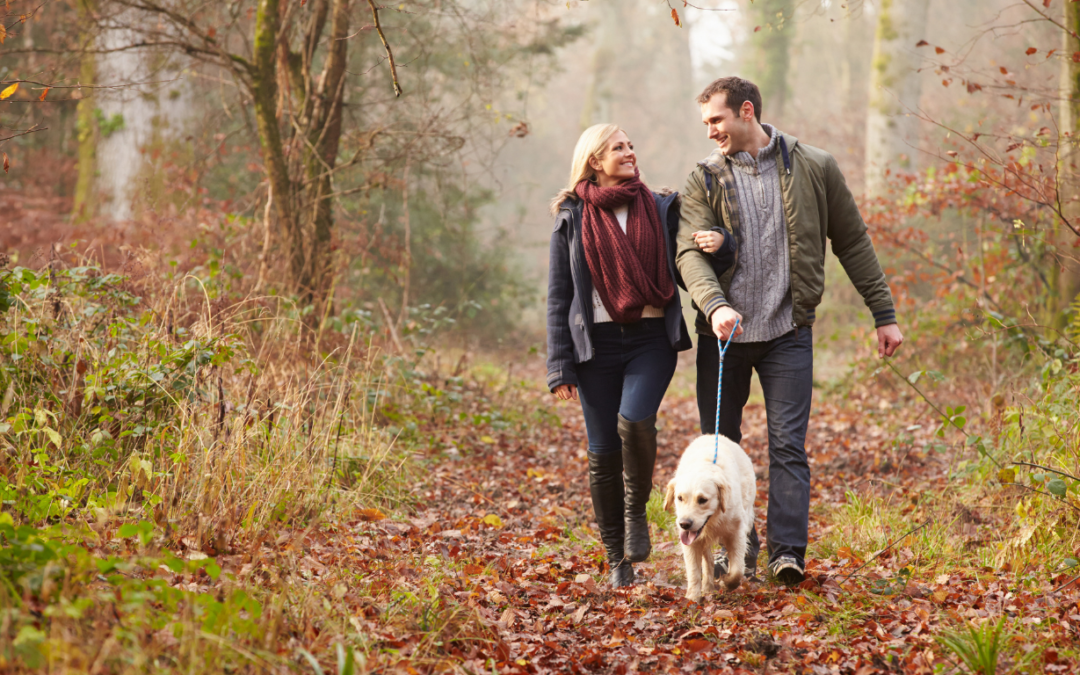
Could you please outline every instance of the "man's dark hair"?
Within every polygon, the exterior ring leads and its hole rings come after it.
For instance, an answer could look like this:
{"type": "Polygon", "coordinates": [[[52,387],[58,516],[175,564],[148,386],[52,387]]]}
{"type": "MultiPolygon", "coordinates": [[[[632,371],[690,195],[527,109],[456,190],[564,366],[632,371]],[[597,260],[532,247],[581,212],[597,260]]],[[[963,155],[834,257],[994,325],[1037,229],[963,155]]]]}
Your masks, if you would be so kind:
{"type": "Polygon", "coordinates": [[[727,106],[734,112],[738,114],[744,102],[749,101],[753,106],[756,119],[760,124],[761,116],[762,100],[760,90],[754,83],[736,76],[730,76],[717,79],[708,85],[696,99],[700,106],[708,102],[713,95],[724,92],[727,106]]]}

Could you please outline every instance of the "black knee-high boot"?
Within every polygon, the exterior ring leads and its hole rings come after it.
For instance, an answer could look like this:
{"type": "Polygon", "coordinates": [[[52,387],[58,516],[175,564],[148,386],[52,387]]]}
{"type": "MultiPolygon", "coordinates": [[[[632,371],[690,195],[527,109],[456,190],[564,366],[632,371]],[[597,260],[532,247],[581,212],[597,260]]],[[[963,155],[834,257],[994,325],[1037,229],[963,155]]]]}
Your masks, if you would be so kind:
{"type": "Polygon", "coordinates": [[[656,414],[637,422],[631,422],[620,415],[618,421],[618,432],[622,440],[622,461],[625,480],[625,557],[632,562],[643,562],[649,557],[651,550],[649,530],[646,514],[646,507],[651,494],[653,474],[657,452],[656,414]]]}
{"type": "Polygon", "coordinates": [[[623,465],[621,454],[617,452],[600,454],[589,452],[589,479],[591,496],[595,515],[602,541],[606,550],[611,571],[610,580],[612,587],[619,587],[631,585],[634,577],[631,563],[624,556],[625,533],[624,514],[623,465]]]}

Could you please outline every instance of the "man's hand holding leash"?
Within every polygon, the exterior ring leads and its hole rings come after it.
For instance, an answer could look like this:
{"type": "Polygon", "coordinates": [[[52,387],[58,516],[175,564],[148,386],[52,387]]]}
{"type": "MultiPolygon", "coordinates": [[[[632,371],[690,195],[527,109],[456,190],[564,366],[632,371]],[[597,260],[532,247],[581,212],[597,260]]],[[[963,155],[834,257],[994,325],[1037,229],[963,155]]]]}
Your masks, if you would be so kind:
{"type": "Polygon", "coordinates": [[[730,306],[722,306],[713,312],[711,319],[712,328],[719,339],[726,341],[731,335],[732,328],[736,329],[733,335],[737,336],[743,333],[742,320],[742,315],[737,312],[730,306]]]}
{"type": "Polygon", "coordinates": [[[897,324],[891,324],[877,328],[878,348],[878,354],[879,358],[893,356],[898,347],[903,343],[903,336],[897,324]]]}

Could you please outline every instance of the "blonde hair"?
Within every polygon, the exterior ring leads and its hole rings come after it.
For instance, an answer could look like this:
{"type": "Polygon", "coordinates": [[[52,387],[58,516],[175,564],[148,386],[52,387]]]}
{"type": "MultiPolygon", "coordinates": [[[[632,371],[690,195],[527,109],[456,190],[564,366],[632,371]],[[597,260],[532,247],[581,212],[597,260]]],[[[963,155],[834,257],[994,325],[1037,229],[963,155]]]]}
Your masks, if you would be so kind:
{"type": "Polygon", "coordinates": [[[602,159],[606,151],[608,142],[613,135],[624,130],[615,124],[596,124],[583,131],[576,144],[574,151],[568,185],[557,193],[550,204],[551,215],[556,215],[563,201],[567,199],[577,199],[575,191],[577,184],[584,180],[592,180],[596,178],[596,172],[589,164],[590,158],[602,159]]]}

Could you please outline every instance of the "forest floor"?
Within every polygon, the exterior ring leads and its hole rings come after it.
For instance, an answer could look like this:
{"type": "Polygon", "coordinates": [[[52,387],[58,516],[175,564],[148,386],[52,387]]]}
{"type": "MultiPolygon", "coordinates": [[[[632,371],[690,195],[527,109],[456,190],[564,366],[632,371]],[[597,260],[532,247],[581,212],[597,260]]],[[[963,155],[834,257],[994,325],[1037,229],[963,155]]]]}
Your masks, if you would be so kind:
{"type": "MultiPolygon", "coordinates": [[[[807,441],[813,478],[807,577],[801,586],[789,589],[763,576],[764,551],[757,580],[694,604],[684,599],[682,556],[668,517],[650,507],[654,545],[651,560],[635,566],[638,583],[627,589],[610,590],[588,496],[585,431],[579,407],[567,403],[557,408],[562,424],[549,436],[528,440],[486,435],[431,463],[415,488],[416,509],[407,515],[362,511],[352,520],[283,536],[244,566],[239,575],[277,575],[283,561],[349,611],[352,630],[362,637],[367,669],[382,671],[549,672],[898,673],[965,672],[957,653],[935,639],[951,634],[955,644],[977,647],[997,631],[1000,672],[1077,672],[1080,614],[1078,583],[1053,592],[1073,576],[1005,570],[991,559],[1006,543],[999,534],[1013,517],[1014,498],[955,488],[959,449],[934,448],[931,429],[911,429],[926,413],[900,407],[870,419],[849,399],[843,406],[816,400],[807,441]]],[[[666,398],[660,414],[660,448],[654,483],[663,486],[673,473],[682,450],[698,433],[694,399],[677,391],[666,398]]],[[[743,444],[758,471],[757,528],[764,542],[768,480],[764,406],[752,400],[745,413],[743,444]]],[[[296,639],[314,653],[328,653],[331,637],[314,633],[296,639]]]]}

